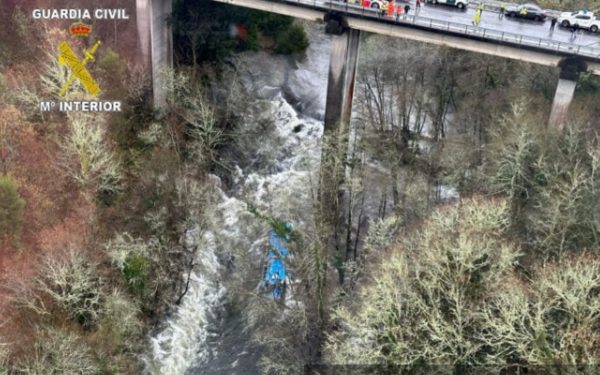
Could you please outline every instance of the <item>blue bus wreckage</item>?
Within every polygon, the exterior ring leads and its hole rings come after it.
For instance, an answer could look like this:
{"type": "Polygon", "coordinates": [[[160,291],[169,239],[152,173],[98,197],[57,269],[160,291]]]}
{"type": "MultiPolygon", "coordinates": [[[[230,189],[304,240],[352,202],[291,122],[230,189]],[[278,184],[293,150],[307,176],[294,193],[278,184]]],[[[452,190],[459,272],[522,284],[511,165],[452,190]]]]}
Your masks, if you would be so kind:
{"type": "Polygon", "coordinates": [[[285,260],[289,254],[286,244],[291,239],[290,235],[292,227],[290,223],[284,223],[285,233],[279,234],[272,230],[269,233],[269,247],[267,255],[267,263],[264,270],[264,275],[258,286],[258,293],[265,294],[277,301],[283,301],[288,283],[288,278],[286,269],[285,260]]]}

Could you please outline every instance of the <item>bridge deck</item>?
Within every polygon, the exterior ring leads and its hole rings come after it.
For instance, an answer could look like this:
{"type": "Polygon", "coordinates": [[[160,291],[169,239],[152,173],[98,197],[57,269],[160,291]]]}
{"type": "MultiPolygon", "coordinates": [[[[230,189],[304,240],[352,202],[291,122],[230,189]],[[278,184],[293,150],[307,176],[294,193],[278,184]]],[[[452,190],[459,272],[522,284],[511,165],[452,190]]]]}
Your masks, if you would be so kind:
{"type": "Polygon", "coordinates": [[[383,17],[376,10],[346,3],[326,2],[311,0],[274,1],[266,0],[213,0],[219,2],[291,16],[314,21],[321,21],[327,12],[336,12],[344,14],[348,22],[349,27],[365,31],[445,46],[551,66],[557,66],[559,61],[566,56],[580,56],[589,62],[589,72],[600,75],[600,47],[580,45],[527,35],[513,33],[412,15],[396,20],[390,17],[383,17]]]}

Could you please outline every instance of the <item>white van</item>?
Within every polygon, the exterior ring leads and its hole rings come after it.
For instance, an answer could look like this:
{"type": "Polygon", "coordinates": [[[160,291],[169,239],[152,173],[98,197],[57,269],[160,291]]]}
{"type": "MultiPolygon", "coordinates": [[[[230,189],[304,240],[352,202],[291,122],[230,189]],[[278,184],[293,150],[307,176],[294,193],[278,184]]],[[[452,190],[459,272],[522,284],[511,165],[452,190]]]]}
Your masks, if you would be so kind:
{"type": "Polygon", "coordinates": [[[562,13],[557,22],[563,27],[569,27],[573,25],[577,25],[578,27],[583,29],[587,29],[594,33],[598,32],[600,28],[600,20],[591,12],[584,10],[580,11],[574,12],[568,12],[562,13]]]}

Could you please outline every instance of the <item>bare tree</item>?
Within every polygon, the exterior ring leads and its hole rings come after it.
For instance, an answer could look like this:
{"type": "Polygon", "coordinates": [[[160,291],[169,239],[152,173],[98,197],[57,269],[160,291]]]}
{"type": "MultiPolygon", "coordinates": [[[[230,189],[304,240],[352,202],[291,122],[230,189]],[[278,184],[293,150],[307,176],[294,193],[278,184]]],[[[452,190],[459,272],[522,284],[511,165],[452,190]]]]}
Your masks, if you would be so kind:
{"type": "Polygon", "coordinates": [[[416,236],[405,236],[400,247],[382,263],[371,268],[372,277],[360,293],[360,301],[349,308],[342,307],[335,312],[340,330],[329,337],[327,348],[327,358],[334,363],[378,364],[396,372],[401,368],[428,369],[444,368],[448,370],[468,364],[483,364],[478,356],[480,345],[472,338],[482,327],[477,310],[484,292],[496,288],[511,270],[518,253],[513,246],[502,243],[501,238],[508,221],[506,202],[486,202],[475,200],[463,202],[459,207],[449,207],[436,212],[416,236]]]}
{"type": "Polygon", "coordinates": [[[89,375],[97,374],[101,371],[99,366],[95,360],[93,350],[73,333],[67,333],[55,328],[49,328],[38,332],[37,341],[35,345],[33,355],[17,366],[18,373],[29,375],[47,374],[54,375],[66,374],[89,375]]]}
{"type": "Polygon", "coordinates": [[[111,149],[106,132],[104,119],[97,114],[77,113],[69,116],[70,132],[62,142],[61,147],[65,155],[61,166],[70,176],[83,186],[92,189],[95,193],[104,192],[114,193],[120,189],[119,184],[122,177],[121,167],[116,155],[111,149]]]}
{"type": "Polygon", "coordinates": [[[499,374],[508,369],[526,368],[535,373],[556,374],[595,374],[599,368],[599,352],[597,327],[600,322],[600,297],[597,292],[600,287],[600,261],[591,252],[575,257],[565,256],[536,268],[526,281],[515,269],[520,254],[517,244],[507,239],[510,218],[508,203],[502,200],[488,201],[478,199],[461,201],[458,206],[441,208],[413,235],[407,234],[393,253],[379,264],[369,267],[373,275],[360,291],[359,299],[335,310],[336,330],[329,336],[326,348],[327,362],[342,364],[370,364],[391,372],[406,370],[431,373],[482,373],[499,374]]]}
{"type": "Polygon", "coordinates": [[[576,251],[588,248],[597,248],[600,244],[600,232],[597,224],[599,192],[597,144],[597,135],[587,133],[573,126],[567,126],[561,133],[535,124],[525,113],[523,105],[516,105],[512,114],[506,117],[493,138],[486,155],[486,167],[491,191],[510,197],[512,212],[512,223],[515,231],[525,237],[531,250],[541,253],[545,257],[554,257],[566,251],[576,251]]]}
{"type": "Polygon", "coordinates": [[[38,280],[39,290],[51,297],[53,301],[66,310],[70,316],[86,328],[92,327],[96,322],[102,310],[102,294],[101,284],[98,278],[95,266],[83,253],[72,250],[68,250],[65,255],[64,260],[49,256],[45,258],[43,275],[38,280]]]}
{"type": "Polygon", "coordinates": [[[176,73],[172,71],[166,71],[163,74],[167,83],[167,92],[170,99],[169,104],[172,111],[184,121],[186,128],[186,132],[190,136],[191,140],[187,146],[190,152],[191,158],[204,164],[211,162],[216,162],[216,148],[223,142],[224,136],[222,130],[218,127],[216,114],[203,89],[198,85],[191,82],[189,77],[182,73],[176,73]]]}
{"type": "Polygon", "coordinates": [[[489,327],[481,334],[482,341],[500,355],[496,360],[498,364],[502,364],[505,358],[512,358],[517,363],[525,364],[547,374],[596,374],[600,366],[600,350],[598,344],[600,337],[596,328],[600,320],[600,299],[596,291],[600,286],[600,261],[589,254],[584,254],[573,259],[565,258],[538,268],[528,289],[524,283],[515,280],[505,284],[483,309],[483,315],[489,327]]]}

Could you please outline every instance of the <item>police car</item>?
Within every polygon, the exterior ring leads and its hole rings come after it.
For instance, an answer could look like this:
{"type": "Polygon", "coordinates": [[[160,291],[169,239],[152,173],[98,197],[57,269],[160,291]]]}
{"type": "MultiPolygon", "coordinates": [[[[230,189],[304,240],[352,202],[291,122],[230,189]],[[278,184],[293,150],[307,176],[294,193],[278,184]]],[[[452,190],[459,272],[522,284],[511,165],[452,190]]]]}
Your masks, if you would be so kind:
{"type": "Polygon", "coordinates": [[[558,20],[559,24],[563,27],[569,27],[577,24],[578,28],[587,29],[594,33],[598,32],[600,29],[600,21],[599,17],[595,17],[593,13],[589,11],[585,10],[582,10],[574,12],[566,12],[561,14],[558,20]]]}
{"type": "Polygon", "coordinates": [[[439,4],[443,4],[456,7],[459,9],[466,9],[468,5],[469,0],[427,0],[427,3],[439,4]]]}

